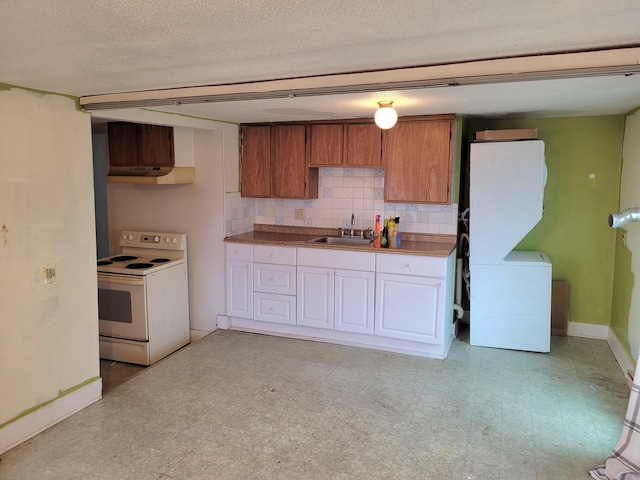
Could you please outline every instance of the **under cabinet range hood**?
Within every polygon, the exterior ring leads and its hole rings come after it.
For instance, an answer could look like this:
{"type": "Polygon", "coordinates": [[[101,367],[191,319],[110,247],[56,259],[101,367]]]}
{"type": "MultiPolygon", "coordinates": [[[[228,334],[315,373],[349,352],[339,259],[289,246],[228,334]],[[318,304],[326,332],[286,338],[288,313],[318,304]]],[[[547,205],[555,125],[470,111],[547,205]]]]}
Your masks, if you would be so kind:
{"type": "Polygon", "coordinates": [[[170,126],[142,124],[126,122],[109,122],[108,127],[108,137],[109,165],[108,176],[132,176],[155,177],[167,175],[173,170],[175,162],[174,129],[170,126]]]}
{"type": "Polygon", "coordinates": [[[109,167],[108,176],[134,176],[155,177],[167,175],[172,171],[174,167],[170,166],[118,166],[110,165],[109,167]]]}

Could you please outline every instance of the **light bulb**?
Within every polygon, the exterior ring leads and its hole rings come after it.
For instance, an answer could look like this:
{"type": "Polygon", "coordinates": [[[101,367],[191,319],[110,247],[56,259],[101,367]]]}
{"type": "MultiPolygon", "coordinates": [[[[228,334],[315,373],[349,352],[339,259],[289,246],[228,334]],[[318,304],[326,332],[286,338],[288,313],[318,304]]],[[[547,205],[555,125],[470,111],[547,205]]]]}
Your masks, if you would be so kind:
{"type": "Polygon", "coordinates": [[[380,101],[382,102],[378,102],[380,108],[375,112],[374,119],[377,126],[382,129],[389,129],[393,127],[397,122],[398,116],[396,110],[392,106],[393,101],[385,102],[380,101]]]}

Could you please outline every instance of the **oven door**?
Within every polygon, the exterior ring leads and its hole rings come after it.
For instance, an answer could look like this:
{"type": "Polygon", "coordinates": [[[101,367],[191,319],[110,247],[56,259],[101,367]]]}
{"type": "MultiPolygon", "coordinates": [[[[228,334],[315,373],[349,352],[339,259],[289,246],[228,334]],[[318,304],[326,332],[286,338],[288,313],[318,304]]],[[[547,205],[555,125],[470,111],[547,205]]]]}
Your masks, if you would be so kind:
{"type": "Polygon", "coordinates": [[[145,278],[141,276],[134,276],[98,273],[98,282],[99,335],[135,340],[148,341],[148,335],[145,278]]]}

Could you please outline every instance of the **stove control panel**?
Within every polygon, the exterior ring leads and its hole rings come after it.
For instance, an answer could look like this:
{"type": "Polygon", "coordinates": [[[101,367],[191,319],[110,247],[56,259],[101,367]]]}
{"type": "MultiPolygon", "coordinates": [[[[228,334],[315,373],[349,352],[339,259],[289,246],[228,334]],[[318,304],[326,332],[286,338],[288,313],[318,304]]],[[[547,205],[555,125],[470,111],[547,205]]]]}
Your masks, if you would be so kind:
{"type": "Polygon", "coordinates": [[[159,248],[173,250],[184,250],[186,245],[186,234],[168,233],[149,233],[129,231],[124,231],[121,233],[119,245],[129,247],[159,248]]]}

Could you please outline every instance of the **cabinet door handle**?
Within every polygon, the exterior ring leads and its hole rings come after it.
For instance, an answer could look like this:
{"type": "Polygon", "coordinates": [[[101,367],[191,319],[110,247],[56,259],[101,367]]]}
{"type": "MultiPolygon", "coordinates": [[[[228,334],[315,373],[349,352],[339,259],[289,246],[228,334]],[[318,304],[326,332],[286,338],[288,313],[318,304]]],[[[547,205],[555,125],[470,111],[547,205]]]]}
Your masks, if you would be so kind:
{"type": "Polygon", "coordinates": [[[327,273],[330,277],[333,273],[332,271],[328,271],[327,273]]]}
{"type": "Polygon", "coordinates": [[[247,264],[247,268],[250,269],[252,265],[253,264],[247,264]]]}

